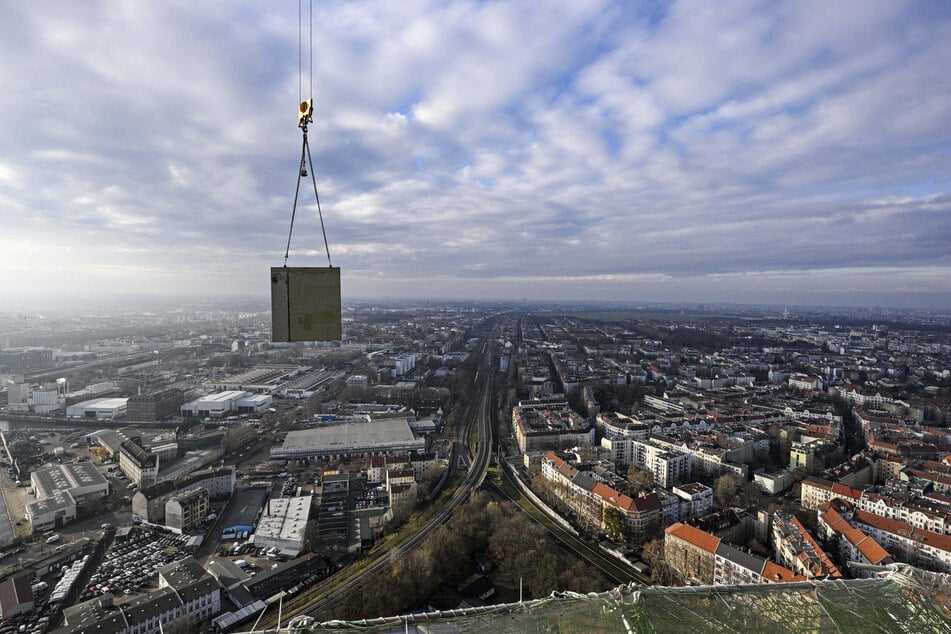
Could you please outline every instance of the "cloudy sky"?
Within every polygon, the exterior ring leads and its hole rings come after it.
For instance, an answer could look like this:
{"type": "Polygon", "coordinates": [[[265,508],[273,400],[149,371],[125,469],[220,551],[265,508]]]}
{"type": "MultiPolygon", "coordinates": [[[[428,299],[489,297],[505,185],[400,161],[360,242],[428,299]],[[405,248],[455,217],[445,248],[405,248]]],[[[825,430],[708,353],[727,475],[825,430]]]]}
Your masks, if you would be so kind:
{"type": "MultiPolygon", "coordinates": [[[[926,2],[639,2],[623,1],[403,2],[315,2],[312,87],[317,112],[310,139],[333,264],[342,268],[343,297],[413,297],[796,303],[951,307],[951,2],[926,2]]],[[[299,95],[298,1],[106,2],[3,2],[0,17],[0,309],[17,299],[197,294],[269,295],[269,267],[283,264],[301,142],[295,119],[299,95]]],[[[295,224],[289,266],[326,265],[311,187],[295,224]]],[[[311,85],[305,5],[304,93],[311,85]]]]}

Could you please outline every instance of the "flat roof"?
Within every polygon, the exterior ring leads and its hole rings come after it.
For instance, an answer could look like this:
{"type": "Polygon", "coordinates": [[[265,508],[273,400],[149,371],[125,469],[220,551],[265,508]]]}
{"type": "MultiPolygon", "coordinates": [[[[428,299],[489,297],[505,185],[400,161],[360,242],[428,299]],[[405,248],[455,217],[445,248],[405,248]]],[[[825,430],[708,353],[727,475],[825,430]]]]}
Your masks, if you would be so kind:
{"type": "Polygon", "coordinates": [[[81,407],[85,409],[115,409],[127,406],[128,398],[99,398],[79,403],[78,403],[70,407],[81,407]]]}
{"type": "Polygon", "coordinates": [[[222,529],[238,526],[253,526],[256,518],[268,495],[268,489],[248,489],[237,494],[228,506],[225,517],[218,523],[222,529]]]}
{"type": "Polygon", "coordinates": [[[98,487],[107,486],[107,480],[91,462],[47,465],[31,474],[37,485],[37,497],[49,496],[53,491],[63,491],[75,488],[98,487]]]}
{"type": "Polygon", "coordinates": [[[289,498],[273,498],[269,500],[260,519],[255,531],[255,537],[287,540],[299,542],[303,541],[304,532],[309,518],[312,504],[312,496],[300,496],[289,498]]]}
{"type": "Polygon", "coordinates": [[[406,419],[402,418],[372,420],[368,422],[333,424],[321,426],[313,429],[287,432],[282,448],[286,450],[321,448],[332,449],[337,448],[341,449],[352,446],[381,445],[411,443],[416,439],[406,419]]]}
{"type": "Polygon", "coordinates": [[[67,508],[71,506],[75,506],[75,502],[71,494],[67,491],[54,491],[47,497],[29,502],[25,505],[30,511],[30,515],[34,517],[58,510],[67,508]]]}
{"type": "Polygon", "coordinates": [[[216,394],[212,394],[201,397],[193,402],[225,402],[234,400],[246,396],[250,396],[250,393],[243,391],[224,391],[216,394]]]}

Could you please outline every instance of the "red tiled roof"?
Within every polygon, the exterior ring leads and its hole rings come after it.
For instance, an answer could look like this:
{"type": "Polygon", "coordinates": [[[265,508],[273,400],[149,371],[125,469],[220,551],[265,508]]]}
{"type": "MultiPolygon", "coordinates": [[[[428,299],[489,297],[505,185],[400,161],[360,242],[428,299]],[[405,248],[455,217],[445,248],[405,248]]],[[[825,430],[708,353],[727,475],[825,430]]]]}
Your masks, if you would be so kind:
{"type": "Polygon", "coordinates": [[[844,503],[837,505],[840,500],[834,500],[820,507],[819,512],[822,519],[833,530],[839,533],[857,548],[868,561],[873,564],[878,564],[891,556],[879,543],[859,529],[852,526],[841,516],[836,507],[846,509],[850,506],[844,503]]]}
{"type": "Polygon", "coordinates": [[[857,500],[862,497],[862,491],[837,483],[833,483],[832,490],[833,494],[857,500]]]}
{"type": "Polygon", "coordinates": [[[852,518],[859,522],[891,534],[896,535],[945,551],[951,552],[951,536],[943,535],[930,531],[918,528],[906,523],[856,509],[852,518]]]}
{"type": "Polygon", "coordinates": [[[617,508],[626,513],[631,514],[643,513],[645,509],[639,509],[635,504],[634,499],[626,495],[620,493],[606,486],[599,483],[593,492],[597,495],[601,495],[606,503],[617,508]],[[604,487],[599,492],[598,487],[604,487]],[[605,495],[607,493],[611,494],[605,495]]]}
{"type": "Polygon", "coordinates": [[[762,572],[762,577],[767,581],[773,583],[781,583],[803,581],[807,581],[807,578],[792,571],[771,561],[767,561],[762,572]]]}
{"type": "Polygon", "coordinates": [[[683,523],[676,523],[665,529],[665,534],[671,535],[710,553],[715,553],[721,541],[719,537],[683,523]]]}

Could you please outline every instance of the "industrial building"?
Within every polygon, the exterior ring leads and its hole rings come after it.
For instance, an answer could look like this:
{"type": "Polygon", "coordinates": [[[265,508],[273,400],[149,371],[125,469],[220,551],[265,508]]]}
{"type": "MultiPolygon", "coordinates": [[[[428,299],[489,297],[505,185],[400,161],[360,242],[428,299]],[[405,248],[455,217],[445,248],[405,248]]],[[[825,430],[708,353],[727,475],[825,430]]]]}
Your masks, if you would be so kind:
{"type": "Polygon", "coordinates": [[[227,507],[226,515],[219,520],[219,525],[222,530],[222,539],[232,539],[246,537],[251,534],[268,496],[269,490],[261,488],[253,488],[244,490],[237,494],[237,498],[227,507]]]}
{"type": "Polygon", "coordinates": [[[301,496],[289,498],[273,498],[268,501],[256,527],[252,542],[257,546],[279,549],[280,553],[295,558],[304,548],[305,529],[311,512],[312,500],[311,496],[301,496]]]}
{"type": "Polygon", "coordinates": [[[118,455],[122,442],[129,440],[140,442],[141,438],[141,432],[133,427],[124,427],[118,430],[103,429],[92,432],[83,436],[82,439],[87,445],[92,446],[98,445],[108,451],[110,456],[114,456],[118,455]]]}
{"type": "Polygon", "coordinates": [[[101,420],[115,420],[126,416],[128,399],[126,398],[98,398],[67,406],[65,415],[69,418],[77,418],[101,420]]]}
{"type": "Polygon", "coordinates": [[[108,481],[91,462],[48,465],[31,473],[31,486],[37,499],[47,497],[58,491],[68,491],[76,502],[80,505],[88,499],[104,497],[108,495],[110,486],[108,481]]]}
{"type": "Polygon", "coordinates": [[[129,397],[127,407],[127,417],[132,420],[143,421],[157,421],[175,415],[184,402],[184,391],[174,388],[170,388],[149,394],[140,394],[129,397]]]}
{"type": "Polygon", "coordinates": [[[89,462],[61,465],[49,465],[31,473],[31,485],[37,499],[25,504],[25,517],[34,533],[59,527],[76,519],[78,507],[88,500],[108,496],[110,485],[103,475],[89,462]]]}
{"type": "Polygon", "coordinates": [[[402,453],[419,453],[425,451],[425,438],[416,438],[405,418],[373,420],[353,423],[331,424],[312,429],[288,432],[282,446],[271,448],[270,455],[272,460],[309,458],[320,459],[327,459],[402,453]]]}
{"type": "Polygon", "coordinates": [[[264,394],[253,394],[249,392],[238,390],[231,390],[205,396],[182,405],[180,409],[182,415],[187,418],[191,417],[200,418],[221,418],[233,414],[245,413],[254,414],[265,412],[272,404],[272,396],[264,394]]]}
{"type": "Polygon", "coordinates": [[[286,380],[306,372],[307,368],[294,365],[266,365],[255,367],[235,375],[231,375],[220,381],[210,384],[210,389],[225,391],[240,391],[270,394],[279,386],[283,385],[286,380]]]}
{"type": "Polygon", "coordinates": [[[73,521],[76,519],[76,502],[68,491],[54,491],[50,496],[29,502],[25,506],[25,516],[30,525],[32,532],[36,533],[56,528],[73,521]]]}

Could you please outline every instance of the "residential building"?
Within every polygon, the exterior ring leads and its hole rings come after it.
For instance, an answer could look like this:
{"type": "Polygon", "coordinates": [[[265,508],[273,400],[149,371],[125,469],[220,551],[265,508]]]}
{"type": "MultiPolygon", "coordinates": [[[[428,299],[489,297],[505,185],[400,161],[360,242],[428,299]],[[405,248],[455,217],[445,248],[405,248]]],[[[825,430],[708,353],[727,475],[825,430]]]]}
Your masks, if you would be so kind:
{"type": "Polygon", "coordinates": [[[777,511],[773,514],[771,535],[774,555],[780,564],[809,579],[841,578],[842,574],[815,539],[793,514],[777,511]]]}
{"type": "Polygon", "coordinates": [[[180,531],[188,531],[204,520],[209,514],[210,508],[208,490],[198,487],[174,495],[165,503],[165,522],[168,527],[180,531]]]}
{"type": "MultiPolygon", "coordinates": [[[[819,508],[817,534],[836,557],[841,564],[856,563],[878,565],[886,565],[894,562],[893,558],[878,542],[861,530],[850,525],[847,518],[851,518],[855,507],[847,501],[834,499],[819,508]]],[[[849,567],[849,571],[852,577],[864,577],[873,576],[874,572],[858,568],[849,567]]]]}
{"type": "Polygon", "coordinates": [[[715,569],[715,557],[717,549],[721,542],[720,538],[683,523],[677,523],[665,529],[664,548],[665,558],[667,562],[677,573],[683,581],[703,585],[710,585],[714,583],[715,569]]]}
{"type": "Polygon", "coordinates": [[[837,497],[848,500],[854,503],[859,501],[862,496],[862,491],[824,479],[813,476],[808,476],[801,483],[800,503],[807,509],[816,510],[822,505],[837,497]]]}
{"type": "Polygon", "coordinates": [[[664,488],[669,488],[686,481],[692,476],[693,456],[689,454],[669,449],[650,440],[643,441],[631,439],[632,451],[632,464],[651,473],[657,485],[664,488]]]}
{"type": "Polygon", "coordinates": [[[387,473],[386,487],[391,503],[395,504],[402,501],[406,501],[410,503],[415,503],[417,487],[414,470],[410,469],[389,469],[387,473]]]}
{"type": "Polygon", "coordinates": [[[792,472],[786,469],[762,470],[755,471],[753,475],[753,481],[763,491],[774,495],[780,493],[790,487],[794,480],[792,472]]]}
{"type": "Polygon", "coordinates": [[[694,482],[673,487],[671,492],[682,500],[678,521],[684,521],[689,518],[698,517],[702,517],[710,513],[713,507],[713,489],[700,483],[694,482]]]}
{"type": "Polygon", "coordinates": [[[576,446],[591,445],[595,443],[595,427],[584,418],[573,411],[566,401],[523,401],[512,409],[512,424],[521,453],[550,449],[557,450],[576,446]]]}
{"type": "Polygon", "coordinates": [[[801,467],[808,469],[823,467],[835,462],[841,454],[841,445],[821,439],[798,440],[791,444],[789,467],[792,471],[801,467]]]}
{"type": "Polygon", "coordinates": [[[699,517],[686,520],[685,523],[721,538],[725,542],[735,544],[747,544],[754,536],[754,521],[752,516],[743,509],[729,508],[699,517]]]}
{"type": "Polygon", "coordinates": [[[737,548],[721,541],[715,550],[713,585],[757,584],[764,582],[762,572],[768,560],[737,548]]]}
{"type": "Polygon", "coordinates": [[[685,582],[706,585],[760,584],[805,581],[804,577],[785,567],[726,543],[716,536],[689,525],[678,523],[666,529],[664,550],[666,560],[685,582]]]}
{"type": "Polygon", "coordinates": [[[943,535],[927,530],[919,528],[905,522],[884,517],[855,508],[849,522],[872,537],[898,560],[918,567],[945,573],[951,573],[951,536],[943,535]]]}

